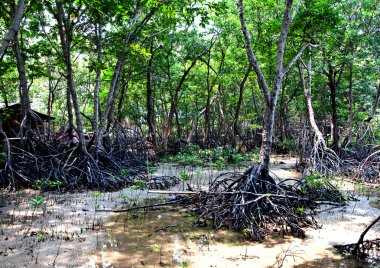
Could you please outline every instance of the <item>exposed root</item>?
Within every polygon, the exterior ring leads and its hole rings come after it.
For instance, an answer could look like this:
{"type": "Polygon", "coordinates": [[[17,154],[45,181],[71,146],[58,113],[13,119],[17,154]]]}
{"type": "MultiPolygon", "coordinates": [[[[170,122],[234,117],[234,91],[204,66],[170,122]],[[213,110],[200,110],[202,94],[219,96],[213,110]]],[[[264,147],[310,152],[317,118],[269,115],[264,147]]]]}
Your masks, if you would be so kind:
{"type": "Polygon", "coordinates": [[[139,179],[148,182],[146,162],[147,156],[144,145],[144,141],[138,133],[132,130],[124,128],[116,128],[112,134],[104,140],[103,145],[105,150],[100,151],[96,151],[94,147],[87,148],[88,153],[82,153],[79,147],[72,147],[65,145],[57,138],[47,141],[32,138],[21,141],[16,140],[11,143],[8,142],[10,159],[1,166],[2,172],[0,172],[0,186],[5,187],[11,184],[11,188],[30,187],[38,188],[43,190],[64,189],[73,189],[83,187],[91,188],[112,189],[121,187],[132,184],[134,180],[139,179]]]}
{"type": "Polygon", "coordinates": [[[276,230],[283,234],[292,234],[301,237],[305,237],[305,232],[302,228],[309,227],[318,228],[318,225],[311,213],[307,213],[307,210],[314,210],[320,201],[330,201],[334,204],[344,204],[344,198],[337,189],[330,184],[321,186],[310,185],[305,181],[298,181],[293,184],[289,184],[289,180],[283,182],[277,183],[271,178],[266,170],[265,171],[259,163],[249,169],[242,175],[228,173],[222,175],[215,179],[208,192],[201,192],[196,200],[195,208],[200,215],[197,224],[206,224],[211,222],[214,228],[228,227],[236,231],[243,232],[249,239],[262,241],[271,230],[276,230]]]}
{"type": "Polygon", "coordinates": [[[348,254],[347,253],[360,258],[365,258],[369,257],[376,260],[380,260],[380,238],[375,239],[371,240],[364,240],[364,238],[367,232],[380,221],[380,216],[378,216],[362,233],[357,243],[350,244],[344,245],[334,245],[334,249],[335,248],[340,252],[344,254],[348,254]]]}
{"type": "Polygon", "coordinates": [[[152,189],[163,190],[168,189],[171,187],[176,185],[182,181],[181,179],[175,176],[161,176],[159,177],[154,177],[150,178],[149,182],[148,189],[152,189]]]}
{"type": "Polygon", "coordinates": [[[341,160],[339,156],[332,149],[328,148],[322,136],[314,134],[306,129],[304,129],[299,142],[301,149],[300,156],[301,154],[301,162],[304,166],[304,172],[319,173],[325,175],[325,176],[333,174],[339,173],[341,168],[341,160]]]}
{"type": "Polygon", "coordinates": [[[377,147],[374,149],[378,149],[372,153],[367,157],[363,160],[360,163],[357,169],[355,176],[358,179],[362,178],[370,182],[379,182],[380,178],[380,151],[377,147]]]}

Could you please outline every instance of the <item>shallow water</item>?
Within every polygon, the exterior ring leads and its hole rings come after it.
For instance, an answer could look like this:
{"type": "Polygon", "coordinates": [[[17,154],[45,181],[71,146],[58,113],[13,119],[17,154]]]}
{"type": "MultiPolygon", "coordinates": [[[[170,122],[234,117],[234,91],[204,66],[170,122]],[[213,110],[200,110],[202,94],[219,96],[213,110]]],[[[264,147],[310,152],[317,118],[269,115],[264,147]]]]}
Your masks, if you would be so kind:
{"type": "Polygon", "coordinates": [[[289,256],[285,258],[284,267],[380,267],[375,264],[361,261],[351,258],[344,258],[332,250],[320,236],[315,236],[315,232],[323,233],[323,229],[319,230],[312,230],[307,239],[301,239],[288,236],[284,237],[274,233],[261,243],[245,241],[243,235],[227,230],[221,230],[215,231],[205,227],[193,227],[194,215],[181,208],[171,208],[169,209],[130,213],[126,215],[113,215],[107,226],[108,233],[106,241],[98,249],[97,254],[91,257],[92,267],[232,267],[277,267],[279,261],[284,258],[285,251],[289,256]]]}
{"type": "MultiPolygon", "coordinates": [[[[380,212],[377,198],[360,197],[358,202],[349,202],[348,207],[331,209],[323,206],[316,218],[324,226],[320,229],[306,229],[307,238],[303,239],[288,236],[284,237],[274,233],[261,243],[246,241],[242,235],[228,230],[219,230],[215,231],[209,228],[192,227],[196,216],[182,208],[171,207],[159,210],[113,214],[106,226],[108,235],[106,241],[98,249],[97,253],[90,257],[89,267],[240,267],[279,267],[282,263],[283,267],[380,267],[379,263],[365,262],[351,258],[345,258],[334,251],[332,245],[337,244],[346,244],[356,242],[360,234],[365,228],[380,212]]],[[[189,182],[196,188],[207,187],[209,181],[227,170],[212,170],[208,168],[181,167],[167,164],[158,168],[156,175],[175,175],[184,172],[191,174],[189,182]]],[[[291,178],[297,178],[297,174],[292,168],[294,162],[280,161],[272,170],[280,179],[291,178]]],[[[380,233],[380,225],[370,231],[365,238],[370,239],[378,237],[380,233]]],[[[352,189],[352,185],[342,182],[341,188],[352,189]]],[[[182,190],[186,185],[180,185],[171,190],[182,190]]],[[[236,168],[232,171],[241,172],[244,168],[236,168]]]]}

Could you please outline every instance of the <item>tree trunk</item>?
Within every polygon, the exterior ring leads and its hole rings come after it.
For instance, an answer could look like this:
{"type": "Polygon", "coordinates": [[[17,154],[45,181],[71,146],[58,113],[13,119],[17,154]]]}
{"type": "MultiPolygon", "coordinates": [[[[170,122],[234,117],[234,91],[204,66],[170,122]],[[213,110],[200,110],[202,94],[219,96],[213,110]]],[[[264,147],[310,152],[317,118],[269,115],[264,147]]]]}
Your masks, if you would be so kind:
{"type": "MultiPolygon", "coordinates": [[[[71,58],[71,44],[73,36],[73,30],[74,26],[72,21],[66,17],[65,11],[63,7],[63,3],[57,0],[56,1],[57,13],[54,15],[57,21],[60,39],[63,52],[64,60],[66,67],[67,93],[67,102],[69,114],[69,124],[70,120],[71,105],[70,96],[71,98],[76,118],[76,122],[79,139],[80,148],[83,153],[87,153],[86,146],[86,142],[84,137],[83,126],[81,115],[80,107],[74,81],[74,77],[71,58]]],[[[72,14],[67,14],[70,18],[72,14]]]]}
{"type": "Polygon", "coordinates": [[[340,149],[340,139],[338,119],[337,106],[336,99],[337,89],[342,77],[342,74],[345,68],[345,63],[338,65],[341,66],[337,69],[328,61],[328,70],[323,69],[323,73],[327,76],[328,80],[328,86],[330,91],[331,123],[331,133],[332,147],[335,151],[340,149]]]}
{"type": "Polygon", "coordinates": [[[303,52],[310,44],[305,45],[295,57],[289,63],[285,69],[283,66],[283,60],[289,27],[301,6],[302,2],[301,0],[292,14],[291,13],[293,0],[285,0],[285,6],[279,38],[277,42],[276,63],[275,73],[271,91],[269,89],[267,83],[256,56],[253,50],[249,34],[247,30],[244,15],[244,8],[242,0],[238,0],[239,18],[240,18],[241,28],[244,36],[247,53],[249,61],[253,68],[257,76],[259,86],[263,93],[264,97],[264,122],[262,136],[262,143],[260,153],[260,160],[264,170],[269,170],[269,163],[273,137],[275,111],[278,97],[280,91],[282,80],[286,73],[299,58],[303,52]]]}
{"type": "Polygon", "coordinates": [[[327,147],[325,143],[324,138],[322,133],[319,129],[317,125],[315,120],[314,111],[312,105],[312,96],[311,87],[312,83],[311,66],[311,57],[310,59],[307,66],[308,82],[306,86],[306,84],[304,76],[302,69],[301,62],[299,65],[299,71],[301,80],[301,84],[303,89],[304,100],[307,111],[308,116],[308,120],[311,127],[318,140],[323,143],[322,144],[324,149],[327,147]]]}
{"type": "Polygon", "coordinates": [[[351,143],[352,135],[352,131],[353,111],[353,69],[354,49],[354,45],[352,39],[349,40],[350,47],[350,51],[351,57],[349,67],[349,89],[348,100],[349,104],[348,111],[347,133],[347,140],[346,145],[350,144],[351,143]]]}
{"type": "Polygon", "coordinates": [[[330,100],[331,112],[331,128],[332,148],[338,149],[340,141],[339,132],[338,117],[337,113],[336,94],[336,86],[332,73],[333,71],[330,64],[329,73],[331,74],[329,77],[330,100]]]}
{"type": "Polygon", "coordinates": [[[24,0],[18,0],[18,5],[15,9],[11,17],[12,17],[12,25],[9,29],[7,33],[1,43],[0,48],[0,61],[2,61],[4,55],[7,49],[9,44],[14,38],[17,35],[22,18],[24,6],[24,0]]]}
{"type": "Polygon", "coordinates": [[[241,81],[239,87],[239,97],[238,101],[236,105],[234,118],[233,127],[234,134],[235,140],[240,133],[238,127],[239,118],[240,114],[241,104],[243,103],[243,99],[245,84],[247,81],[249,75],[252,70],[252,66],[250,65],[249,65],[247,70],[244,75],[243,79],[241,81]]]}
{"type": "Polygon", "coordinates": [[[152,143],[153,149],[156,154],[159,150],[157,138],[156,131],[154,116],[154,105],[153,90],[151,80],[152,68],[155,50],[154,48],[153,50],[153,41],[151,42],[150,51],[151,55],[149,61],[148,60],[147,73],[147,96],[146,102],[147,108],[147,120],[148,128],[150,139],[152,143]]]}
{"type": "Polygon", "coordinates": [[[100,24],[96,23],[95,26],[95,31],[97,38],[97,63],[98,65],[96,69],[95,87],[94,90],[94,106],[93,127],[93,135],[97,138],[99,129],[98,127],[99,123],[99,102],[100,80],[101,75],[102,53],[102,28],[100,24]]]}
{"type": "Polygon", "coordinates": [[[165,131],[163,137],[163,151],[166,152],[168,147],[168,140],[172,132],[173,124],[173,119],[178,100],[178,96],[183,84],[191,70],[195,65],[197,62],[199,57],[197,57],[197,58],[193,60],[190,66],[186,69],[185,70],[176,88],[174,94],[172,98],[171,104],[168,116],[166,123],[166,126],[165,131]]]}
{"type": "Polygon", "coordinates": [[[204,115],[204,120],[205,120],[204,124],[203,141],[203,145],[206,145],[209,136],[210,130],[210,103],[212,92],[212,88],[214,87],[210,85],[210,72],[211,66],[210,68],[211,54],[211,50],[213,43],[209,48],[208,52],[207,63],[207,67],[206,86],[207,94],[206,105],[204,115]]]}
{"type": "Polygon", "coordinates": [[[192,127],[188,136],[187,141],[188,143],[192,143],[193,142],[193,138],[196,133],[198,124],[199,117],[205,112],[206,108],[205,107],[202,111],[195,115],[195,116],[192,122],[192,127]]]}
{"type": "Polygon", "coordinates": [[[123,120],[122,115],[123,117],[123,110],[128,90],[130,79],[131,81],[132,75],[132,70],[131,68],[128,72],[127,77],[123,77],[121,86],[121,90],[118,104],[117,111],[117,118],[118,122],[122,122],[123,120]]]}
{"type": "MultiPolygon", "coordinates": [[[[102,139],[107,123],[107,119],[112,121],[114,108],[118,94],[118,86],[120,79],[122,73],[123,73],[125,52],[125,48],[123,46],[119,53],[118,58],[111,81],[110,88],[108,95],[106,104],[105,109],[101,117],[98,134],[96,138],[96,144],[97,150],[102,149],[102,139]]],[[[141,7],[140,6],[141,2],[137,1],[136,7],[133,18],[132,18],[129,26],[130,30],[124,39],[124,46],[128,45],[131,40],[140,32],[142,28],[151,18],[154,14],[158,7],[153,8],[142,20],[140,24],[136,27],[137,20],[138,20],[141,7]]],[[[108,122],[109,127],[111,122],[108,122]]]]}
{"type": "Polygon", "coordinates": [[[15,34],[13,42],[13,46],[16,57],[17,67],[19,75],[20,84],[19,85],[21,95],[20,95],[22,111],[23,120],[20,127],[20,136],[23,138],[27,132],[31,130],[31,117],[32,113],[31,108],[31,102],[29,96],[29,91],[28,84],[26,76],[25,67],[25,62],[20,50],[18,35],[19,34],[15,34]]]}

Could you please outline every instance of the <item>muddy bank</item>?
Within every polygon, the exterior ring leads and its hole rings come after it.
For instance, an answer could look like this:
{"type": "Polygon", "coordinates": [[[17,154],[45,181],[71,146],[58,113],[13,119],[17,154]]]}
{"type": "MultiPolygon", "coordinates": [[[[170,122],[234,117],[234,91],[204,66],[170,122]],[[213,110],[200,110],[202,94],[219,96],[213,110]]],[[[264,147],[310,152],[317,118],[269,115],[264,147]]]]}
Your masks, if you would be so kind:
{"type": "MultiPolygon", "coordinates": [[[[316,230],[307,230],[308,237],[303,240],[291,237],[280,237],[275,233],[262,243],[253,243],[242,240],[241,235],[225,230],[216,231],[206,228],[193,228],[194,214],[180,208],[168,208],[160,210],[114,214],[95,212],[96,209],[118,209],[138,203],[148,198],[162,200],[164,196],[153,196],[146,191],[133,189],[124,189],[113,193],[83,192],[62,194],[54,193],[40,193],[36,191],[27,191],[12,193],[0,193],[0,267],[162,267],[176,267],[180,266],[195,267],[277,267],[277,260],[283,259],[285,250],[291,255],[285,259],[284,267],[370,267],[370,265],[346,260],[332,251],[332,243],[351,243],[356,241],[360,233],[373,218],[380,213],[380,209],[369,206],[379,199],[362,197],[359,202],[350,202],[348,207],[322,211],[317,217],[324,228],[316,230]],[[33,201],[43,196],[47,199],[39,205],[33,207],[33,201]]],[[[174,175],[189,174],[189,179],[174,188],[186,190],[186,183],[190,183],[195,188],[207,187],[208,183],[219,174],[228,171],[241,172],[245,167],[232,167],[225,170],[214,170],[210,168],[186,167],[169,164],[157,166],[156,175],[174,175]]],[[[293,178],[301,176],[294,169],[295,160],[278,158],[271,171],[280,178],[293,178]]],[[[368,238],[375,237],[378,226],[368,234],[368,238]]],[[[352,190],[353,186],[343,182],[341,187],[352,190]]]]}
{"type": "Polygon", "coordinates": [[[1,192],[0,207],[0,267],[77,267],[87,267],[88,258],[104,240],[106,232],[105,224],[109,215],[94,212],[98,208],[119,208],[146,197],[146,192],[135,190],[124,189],[113,193],[87,192],[67,193],[63,194],[55,193],[42,193],[30,190],[13,193],[1,192]],[[45,200],[39,204],[38,200],[45,200]]]}

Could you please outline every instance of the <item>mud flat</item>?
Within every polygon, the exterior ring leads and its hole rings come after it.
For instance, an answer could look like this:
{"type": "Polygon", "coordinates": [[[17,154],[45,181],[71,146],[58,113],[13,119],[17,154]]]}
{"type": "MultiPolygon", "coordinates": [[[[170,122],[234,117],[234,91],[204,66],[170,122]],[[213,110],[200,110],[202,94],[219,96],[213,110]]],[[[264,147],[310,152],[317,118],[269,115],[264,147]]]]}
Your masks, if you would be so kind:
{"type": "MultiPolygon", "coordinates": [[[[351,259],[345,259],[332,250],[332,244],[355,242],[363,229],[380,211],[376,206],[379,198],[371,197],[360,197],[358,202],[351,202],[344,208],[330,209],[323,207],[317,217],[323,228],[315,230],[307,230],[307,238],[301,239],[288,236],[283,237],[274,233],[261,243],[246,242],[242,235],[226,230],[215,231],[209,228],[195,228],[192,224],[197,216],[182,207],[168,207],[161,209],[120,213],[96,212],[96,209],[117,209],[139,203],[157,202],[164,197],[151,195],[144,190],[123,189],[112,193],[88,192],[64,193],[48,192],[42,193],[30,190],[11,193],[1,192],[0,199],[0,267],[182,267],[278,267],[278,261],[284,260],[283,267],[380,267],[375,264],[358,262],[351,259]],[[42,197],[47,199],[39,204],[34,201],[42,197]]],[[[185,167],[165,164],[157,168],[156,175],[179,175],[182,171],[191,174],[189,182],[202,188],[217,175],[226,171],[206,168],[185,167]]],[[[294,178],[300,175],[294,170],[294,159],[284,159],[278,158],[272,167],[272,172],[280,178],[294,178]]],[[[375,238],[379,233],[379,225],[368,234],[366,238],[375,238]]],[[[341,187],[350,190],[354,189],[351,184],[342,182],[341,187]]],[[[228,171],[242,172],[243,167],[231,167],[228,171]]],[[[175,187],[179,190],[187,185],[182,184],[175,187]]]]}

